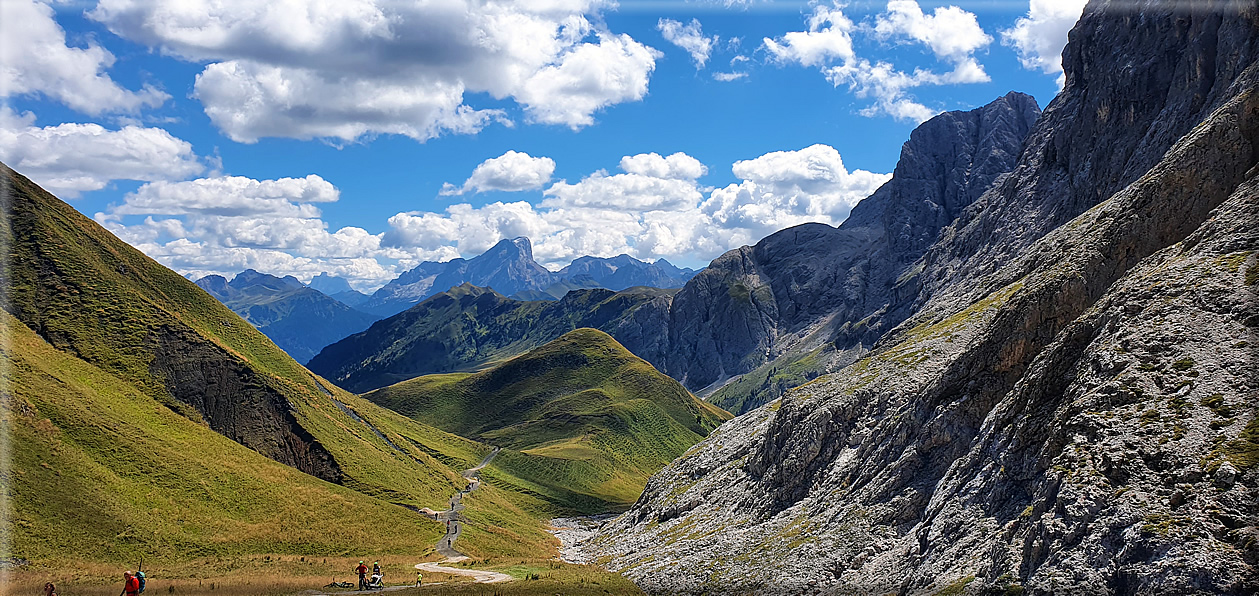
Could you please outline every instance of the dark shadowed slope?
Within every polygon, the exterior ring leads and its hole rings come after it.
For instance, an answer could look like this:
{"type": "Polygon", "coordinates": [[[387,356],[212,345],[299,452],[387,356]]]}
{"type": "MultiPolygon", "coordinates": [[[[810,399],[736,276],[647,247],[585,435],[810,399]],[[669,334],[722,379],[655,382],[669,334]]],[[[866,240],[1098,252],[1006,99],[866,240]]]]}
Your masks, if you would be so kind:
{"type": "Polygon", "coordinates": [[[366,391],[425,374],[476,370],[527,351],[580,327],[593,327],[608,333],[639,355],[651,361],[663,345],[670,291],[651,288],[634,288],[621,292],[600,289],[571,291],[558,301],[522,301],[509,299],[492,290],[464,284],[430,298],[403,313],[374,324],[371,328],[327,347],[308,364],[312,370],[355,392],[366,391]]]}

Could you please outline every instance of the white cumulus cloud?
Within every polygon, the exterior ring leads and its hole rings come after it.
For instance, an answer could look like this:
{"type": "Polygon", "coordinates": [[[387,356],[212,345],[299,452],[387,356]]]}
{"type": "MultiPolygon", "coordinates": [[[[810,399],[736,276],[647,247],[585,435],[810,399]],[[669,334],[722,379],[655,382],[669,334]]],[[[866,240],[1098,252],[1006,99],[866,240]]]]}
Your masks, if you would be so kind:
{"type": "Polygon", "coordinates": [[[777,61],[785,63],[797,63],[803,66],[819,66],[836,61],[849,61],[855,58],[852,35],[854,23],[844,15],[840,6],[831,7],[817,5],[808,20],[808,30],[789,32],[777,39],[763,38],[763,44],[766,49],[777,61]]]}
{"type": "Polygon", "coordinates": [[[992,38],[984,32],[973,14],[956,7],[941,7],[926,15],[916,0],[890,0],[885,11],[875,17],[873,23],[855,24],[843,14],[843,5],[816,5],[808,20],[808,30],[790,32],[777,39],[764,38],[763,47],[778,63],[792,63],[819,68],[828,81],[837,87],[845,84],[858,98],[872,98],[875,103],[859,111],[866,116],[886,114],[902,120],[922,122],[939,112],[920,103],[908,93],[914,88],[931,85],[950,85],[985,82],[991,80],[973,54],[991,43],[992,38]],[[853,34],[866,33],[881,41],[920,43],[928,48],[936,59],[949,64],[950,70],[941,72],[919,67],[910,72],[899,69],[891,62],[860,56],[853,50],[853,34]]]}
{"type": "Polygon", "coordinates": [[[714,190],[701,207],[714,226],[728,231],[734,240],[726,242],[751,243],[781,228],[806,222],[818,222],[837,225],[845,219],[853,206],[891,178],[891,174],[880,174],[862,170],[849,171],[844,165],[839,152],[829,145],[818,144],[795,151],[778,151],[733,164],[732,170],[743,182],[714,190]]]}
{"type": "Polygon", "coordinates": [[[213,273],[228,276],[246,268],[307,279],[324,270],[366,286],[379,285],[396,275],[397,260],[427,257],[453,256],[450,251],[400,251],[381,247],[381,236],[353,226],[330,232],[316,204],[340,200],[338,188],[314,174],[305,177],[258,180],[237,176],[220,176],[177,182],[160,181],[146,184],[125,196],[123,202],[93,216],[109,230],[167,266],[194,278],[213,273]]]}
{"type": "Polygon", "coordinates": [[[979,25],[975,15],[955,6],[937,7],[930,16],[924,13],[916,0],[893,0],[888,3],[886,13],[879,15],[876,21],[875,33],[883,39],[900,36],[925,44],[938,58],[955,63],[971,59],[975,52],[991,43],[992,39],[979,25]]]}
{"type": "Polygon", "coordinates": [[[718,36],[706,37],[703,33],[701,23],[696,19],[692,19],[688,25],[671,19],[662,18],[658,21],[657,28],[666,40],[689,53],[697,68],[703,68],[719,40],[718,36]]]}
{"type": "Polygon", "coordinates": [[[163,129],[137,126],[125,126],[117,130],[107,129],[96,123],[63,123],[55,126],[41,127],[34,126],[35,116],[29,112],[19,115],[6,106],[0,106],[0,160],[61,198],[74,198],[85,192],[101,189],[114,180],[150,181],[180,179],[200,173],[204,168],[193,151],[191,144],[175,137],[163,129]]]}
{"type": "Polygon", "coordinates": [[[82,47],[67,46],[65,31],[55,21],[53,8],[46,2],[31,0],[4,0],[0,5],[0,23],[5,23],[0,38],[0,97],[30,94],[40,94],[60,102],[80,112],[95,115],[105,112],[133,112],[141,108],[161,105],[170,96],[147,85],[139,91],[126,90],[104,73],[115,61],[113,54],[93,41],[82,47]]]}
{"type": "Polygon", "coordinates": [[[469,94],[483,93],[497,100],[512,99],[529,121],[578,128],[593,124],[595,114],[611,105],[643,99],[659,53],[624,34],[609,32],[598,15],[608,4],[602,0],[507,1],[445,0],[439,2],[405,3],[382,0],[314,0],[279,2],[244,0],[194,0],[177,4],[155,0],[102,0],[89,15],[119,35],[188,61],[207,63],[195,84],[195,94],[214,124],[235,140],[249,143],[263,137],[328,138],[350,141],[378,134],[396,134],[424,140],[443,134],[471,134],[494,122],[511,123],[503,110],[479,108],[467,102],[469,94]]]}
{"type": "Polygon", "coordinates": [[[707,173],[707,168],[698,160],[680,151],[664,158],[655,152],[630,156],[624,156],[619,163],[620,168],[627,173],[660,178],[672,179],[693,180],[703,176],[707,173]]]}
{"type": "Polygon", "coordinates": [[[1088,0],[1030,0],[1028,14],[1016,20],[1013,28],[1001,32],[1003,44],[1015,47],[1024,68],[1050,74],[1059,74],[1059,87],[1063,85],[1061,53],[1068,40],[1068,33],[1079,19],[1088,0]]]}
{"type": "Polygon", "coordinates": [[[441,195],[453,195],[494,190],[512,192],[539,189],[550,180],[555,168],[555,163],[550,157],[532,157],[526,153],[509,150],[501,156],[488,159],[477,166],[467,180],[460,187],[446,182],[441,191],[441,195]]]}

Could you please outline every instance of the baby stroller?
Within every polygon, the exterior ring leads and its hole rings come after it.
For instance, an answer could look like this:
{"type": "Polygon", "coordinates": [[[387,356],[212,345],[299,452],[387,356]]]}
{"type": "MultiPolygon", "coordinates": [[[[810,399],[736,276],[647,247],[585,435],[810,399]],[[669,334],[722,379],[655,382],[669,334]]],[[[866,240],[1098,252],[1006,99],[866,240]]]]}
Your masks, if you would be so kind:
{"type": "Polygon", "coordinates": [[[366,587],[369,590],[374,590],[378,589],[383,590],[384,587],[383,582],[383,570],[370,576],[366,587]]]}

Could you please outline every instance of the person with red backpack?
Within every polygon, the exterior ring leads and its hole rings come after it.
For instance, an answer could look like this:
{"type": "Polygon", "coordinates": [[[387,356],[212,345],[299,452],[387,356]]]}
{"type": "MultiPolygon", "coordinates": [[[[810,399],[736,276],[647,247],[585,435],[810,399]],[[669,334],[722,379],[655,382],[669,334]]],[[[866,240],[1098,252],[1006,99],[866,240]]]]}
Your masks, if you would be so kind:
{"type": "Polygon", "coordinates": [[[138,596],[140,589],[140,581],[129,570],[123,573],[124,581],[124,588],[120,595],[121,596],[138,596]]]}

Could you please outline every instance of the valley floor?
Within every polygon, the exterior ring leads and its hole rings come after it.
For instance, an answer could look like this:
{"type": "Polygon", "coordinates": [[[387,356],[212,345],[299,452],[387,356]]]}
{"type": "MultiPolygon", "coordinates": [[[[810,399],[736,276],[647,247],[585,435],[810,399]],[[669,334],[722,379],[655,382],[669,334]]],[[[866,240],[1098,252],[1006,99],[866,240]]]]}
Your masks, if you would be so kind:
{"type": "MultiPolygon", "coordinates": [[[[347,594],[358,593],[353,589],[326,588],[332,581],[358,584],[352,570],[360,559],[353,557],[305,557],[290,555],[261,555],[234,559],[218,558],[193,561],[169,567],[145,563],[148,579],[145,594],[155,596],[223,596],[347,594]]],[[[520,559],[488,563],[474,560],[443,564],[467,570],[507,574],[513,581],[489,584],[475,582],[475,577],[436,572],[426,565],[422,587],[415,587],[415,564],[422,562],[418,556],[391,555],[379,557],[389,595],[427,594],[643,594],[630,580],[592,565],[574,565],[547,559],[520,559]]],[[[0,596],[41,594],[44,582],[52,581],[63,596],[115,596],[121,588],[121,567],[89,563],[61,569],[19,568],[0,576],[0,596]]],[[[438,558],[430,550],[426,560],[438,558]]]]}

